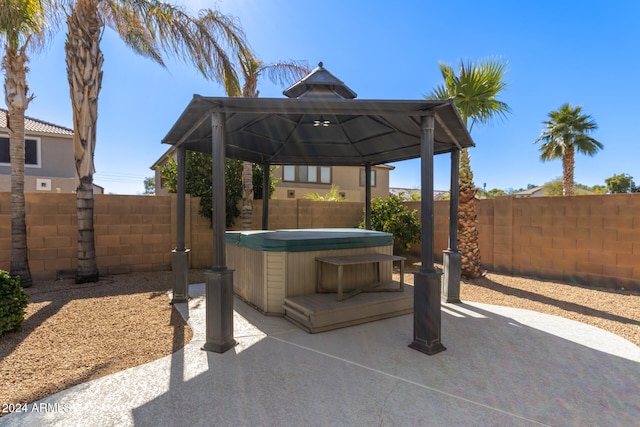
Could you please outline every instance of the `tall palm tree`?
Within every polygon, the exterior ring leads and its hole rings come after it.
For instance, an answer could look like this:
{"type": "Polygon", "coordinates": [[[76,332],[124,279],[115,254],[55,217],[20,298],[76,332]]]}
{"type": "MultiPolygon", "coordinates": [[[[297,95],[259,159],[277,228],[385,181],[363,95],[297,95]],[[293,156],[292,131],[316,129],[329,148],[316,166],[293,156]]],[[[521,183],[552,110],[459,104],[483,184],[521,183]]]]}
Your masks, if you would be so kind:
{"type": "MultiPolygon", "coordinates": [[[[444,82],[435,88],[426,98],[431,99],[453,99],[467,128],[471,132],[475,123],[484,124],[496,118],[504,118],[510,111],[509,105],[497,99],[506,86],[504,79],[507,70],[507,63],[497,59],[487,59],[476,63],[469,61],[460,61],[457,76],[454,68],[441,62],[439,63],[440,69],[444,82]]],[[[458,242],[462,260],[461,265],[463,277],[472,278],[478,277],[482,274],[477,225],[476,221],[477,213],[475,199],[477,189],[473,181],[473,173],[470,166],[470,158],[467,148],[461,151],[459,185],[460,189],[458,229],[458,242]]]]}
{"type": "Polygon", "coordinates": [[[96,265],[93,218],[93,180],[99,93],[101,88],[103,57],[100,47],[101,39],[105,25],[116,31],[127,45],[137,53],[151,59],[164,67],[163,54],[170,54],[194,65],[206,78],[223,82],[227,90],[239,91],[239,83],[230,58],[248,50],[243,31],[233,18],[210,9],[201,10],[196,18],[180,7],[156,0],[71,0],[67,17],[68,32],[65,46],[67,70],[73,114],[74,132],[74,152],[76,172],[78,232],[78,269],[76,279],[77,283],[98,281],[98,270],[96,265]]]}
{"type": "MultiPolygon", "coordinates": [[[[290,84],[302,78],[310,72],[308,64],[303,61],[295,61],[279,62],[268,64],[264,64],[253,55],[251,54],[239,57],[239,63],[242,70],[242,74],[244,81],[242,89],[242,97],[248,97],[255,98],[259,96],[259,91],[257,87],[259,77],[265,74],[274,83],[282,85],[290,84]]],[[[252,174],[253,171],[252,162],[243,161],[242,180],[242,198],[241,221],[242,229],[247,230],[252,228],[253,177],[252,174]]]]}
{"type": "Polygon", "coordinates": [[[573,107],[570,103],[565,103],[556,111],[548,113],[549,120],[542,122],[545,126],[541,136],[534,143],[543,143],[540,147],[540,158],[545,161],[561,158],[563,165],[563,195],[568,196],[574,195],[574,185],[575,151],[591,156],[595,155],[597,151],[603,149],[603,144],[588,135],[597,130],[598,126],[591,116],[582,113],[582,106],[573,107]]]}
{"type": "Polygon", "coordinates": [[[45,25],[45,7],[40,0],[0,0],[0,36],[4,49],[4,55],[2,59],[2,68],[5,73],[4,87],[6,104],[8,109],[7,124],[9,131],[11,174],[11,248],[10,274],[19,276],[22,287],[29,287],[32,283],[28,260],[24,187],[25,141],[24,117],[29,103],[34,97],[28,94],[29,89],[27,81],[28,63],[27,49],[38,48],[43,40],[45,25]]]}

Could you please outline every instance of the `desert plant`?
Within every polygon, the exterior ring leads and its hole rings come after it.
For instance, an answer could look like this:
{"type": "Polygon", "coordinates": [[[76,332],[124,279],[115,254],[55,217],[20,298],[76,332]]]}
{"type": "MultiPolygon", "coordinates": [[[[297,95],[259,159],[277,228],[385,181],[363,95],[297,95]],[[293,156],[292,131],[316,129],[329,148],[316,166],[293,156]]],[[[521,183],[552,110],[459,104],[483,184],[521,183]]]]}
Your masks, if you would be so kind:
{"type": "Polygon", "coordinates": [[[320,195],[319,193],[310,193],[305,195],[304,198],[309,200],[320,201],[326,201],[343,202],[345,199],[339,195],[339,186],[335,185],[332,185],[328,193],[324,195],[320,195]]]}
{"type": "MultiPolygon", "coordinates": [[[[421,227],[417,210],[410,211],[402,202],[402,195],[393,195],[385,199],[374,197],[371,204],[371,229],[393,234],[394,243],[403,250],[408,250],[411,246],[411,244],[420,242],[421,227]]],[[[364,229],[364,217],[359,227],[364,229]]]]}
{"type": "Polygon", "coordinates": [[[20,278],[17,276],[12,276],[6,271],[0,270],[0,337],[6,332],[17,331],[21,329],[24,321],[25,311],[29,298],[20,284],[20,278]]]}

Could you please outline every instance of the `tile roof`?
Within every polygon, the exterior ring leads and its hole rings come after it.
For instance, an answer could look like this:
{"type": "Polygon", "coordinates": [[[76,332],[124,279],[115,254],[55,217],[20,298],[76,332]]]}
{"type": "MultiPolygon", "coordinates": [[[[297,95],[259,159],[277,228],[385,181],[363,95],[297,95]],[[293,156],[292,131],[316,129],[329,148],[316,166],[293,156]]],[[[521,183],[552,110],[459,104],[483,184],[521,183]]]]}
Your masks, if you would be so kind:
{"type": "MultiPolygon", "coordinates": [[[[64,135],[73,135],[73,130],[41,120],[25,116],[25,132],[32,132],[53,134],[64,135]]],[[[0,108],[0,129],[7,129],[7,116],[8,110],[0,108]]]]}

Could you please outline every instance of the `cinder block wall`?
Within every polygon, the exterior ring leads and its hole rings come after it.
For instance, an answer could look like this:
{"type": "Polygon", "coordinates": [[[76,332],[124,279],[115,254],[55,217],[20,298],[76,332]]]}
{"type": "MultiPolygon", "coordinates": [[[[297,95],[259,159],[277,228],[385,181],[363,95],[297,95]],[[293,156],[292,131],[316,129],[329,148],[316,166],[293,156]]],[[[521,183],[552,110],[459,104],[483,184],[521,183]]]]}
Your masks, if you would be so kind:
{"type": "MultiPolygon", "coordinates": [[[[587,285],[640,288],[640,194],[533,198],[498,198],[477,201],[482,262],[485,268],[506,273],[575,282],[587,285]]],[[[95,195],[95,233],[98,269],[102,275],[138,271],[169,270],[171,266],[171,251],[175,248],[176,224],[176,196],[131,196],[95,195]]],[[[37,279],[52,279],[72,272],[77,266],[77,237],[76,202],[74,194],[28,193],[26,199],[29,260],[33,277],[37,279]]],[[[355,202],[317,202],[300,199],[295,200],[270,200],[269,229],[355,227],[362,220],[363,204],[355,202]]],[[[186,204],[186,245],[190,250],[191,268],[208,268],[212,260],[212,231],[209,221],[199,215],[199,199],[190,197],[186,204]]],[[[0,193],[0,269],[9,270],[11,249],[11,214],[9,193],[0,193]]],[[[434,206],[436,260],[448,246],[449,201],[437,201],[434,206]]],[[[261,229],[262,201],[256,200],[254,204],[253,228],[261,229]]],[[[420,211],[420,202],[407,202],[408,208],[420,211]]],[[[414,245],[411,251],[420,256],[420,245],[414,245]]]]}
{"type": "MultiPolygon", "coordinates": [[[[511,269],[513,273],[609,287],[635,287],[640,289],[640,194],[513,199],[513,255],[511,269]]],[[[509,271],[506,262],[504,268],[509,271]]]]}
{"type": "MultiPolygon", "coordinates": [[[[124,273],[134,271],[167,270],[171,268],[172,231],[172,197],[94,195],[94,224],[97,265],[101,275],[124,273]]],[[[30,269],[34,279],[54,279],[61,276],[72,275],[77,266],[77,227],[75,194],[39,193],[27,193],[25,197],[27,218],[27,239],[30,269]]],[[[11,236],[10,193],[0,193],[0,269],[10,270],[11,236]]]]}
{"type": "MultiPolygon", "coordinates": [[[[479,233],[479,242],[483,267],[491,271],[578,283],[591,286],[640,288],[640,194],[621,194],[566,197],[550,197],[520,198],[502,197],[477,201],[477,221],[479,233]]],[[[448,201],[436,201],[435,206],[435,243],[436,259],[441,260],[442,252],[448,245],[448,201]]],[[[407,202],[408,207],[420,209],[418,202],[407,202]]],[[[420,256],[420,246],[415,246],[411,252],[420,256]]]]}
{"type": "MultiPolygon", "coordinates": [[[[285,200],[275,199],[269,201],[269,214],[268,229],[317,228],[356,228],[362,219],[364,203],[355,202],[321,202],[303,199],[289,199],[285,200]]],[[[262,200],[254,200],[253,209],[253,220],[252,224],[254,229],[262,229],[262,200]]],[[[235,222],[234,229],[239,229],[239,221],[235,222]]]]}
{"type": "MultiPolygon", "coordinates": [[[[94,195],[94,226],[97,263],[101,274],[116,274],[134,271],[170,270],[171,263],[170,250],[176,246],[172,234],[172,196],[156,197],[142,196],[94,195]]],[[[75,195],[71,195],[71,216],[75,218],[75,195]]],[[[77,234],[77,229],[72,231],[72,235],[77,234]]]]}

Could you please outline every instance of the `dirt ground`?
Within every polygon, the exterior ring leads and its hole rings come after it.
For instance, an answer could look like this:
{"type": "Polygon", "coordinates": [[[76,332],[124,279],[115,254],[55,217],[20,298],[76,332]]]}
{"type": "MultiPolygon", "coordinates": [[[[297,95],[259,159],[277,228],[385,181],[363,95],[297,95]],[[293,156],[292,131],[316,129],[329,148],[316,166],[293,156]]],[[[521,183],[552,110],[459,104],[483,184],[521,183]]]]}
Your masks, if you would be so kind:
{"type": "MultiPolygon", "coordinates": [[[[72,280],[49,282],[38,282],[26,290],[31,297],[22,331],[3,335],[0,340],[0,404],[29,403],[75,385],[154,360],[173,353],[191,340],[192,332],[177,312],[168,303],[166,292],[172,285],[172,272],[137,273],[105,277],[95,284],[75,285],[72,280]]],[[[640,294],[627,291],[605,290],[489,273],[485,277],[472,281],[464,281],[461,287],[461,300],[522,308],[564,317],[596,326],[618,335],[640,346],[640,294]]],[[[204,281],[203,270],[190,271],[189,283],[200,283],[204,281]]],[[[406,270],[416,269],[418,264],[410,264],[406,270]]],[[[414,278],[410,273],[405,276],[409,283],[414,278]]]]}

